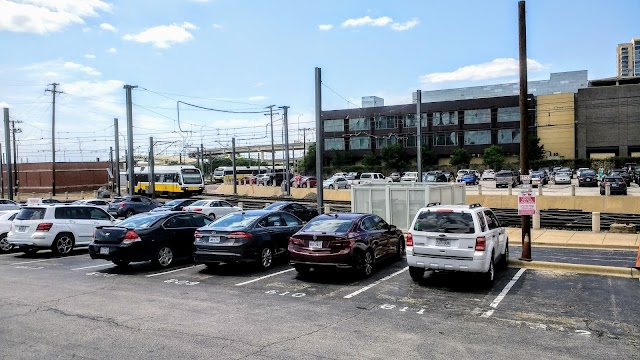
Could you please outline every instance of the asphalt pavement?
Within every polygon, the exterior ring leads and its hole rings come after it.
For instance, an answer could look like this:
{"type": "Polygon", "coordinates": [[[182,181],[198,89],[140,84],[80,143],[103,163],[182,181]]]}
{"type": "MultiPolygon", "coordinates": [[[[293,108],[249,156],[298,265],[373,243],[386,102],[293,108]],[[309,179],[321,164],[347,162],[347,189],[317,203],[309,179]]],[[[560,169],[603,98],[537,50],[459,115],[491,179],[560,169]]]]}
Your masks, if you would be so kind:
{"type": "MultiPolygon", "coordinates": [[[[533,246],[531,253],[532,259],[539,261],[576,264],[604,266],[610,266],[630,268],[635,266],[637,255],[637,251],[593,249],[568,248],[552,247],[541,247],[533,246]]],[[[510,251],[513,258],[517,258],[523,247],[510,244],[510,251]]]]}
{"type": "Polygon", "coordinates": [[[488,288],[480,284],[477,277],[467,274],[428,273],[420,284],[410,280],[405,262],[383,262],[369,279],[361,279],[345,271],[313,272],[302,278],[284,262],[263,273],[250,266],[222,265],[214,270],[185,262],[166,270],[155,269],[149,263],[138,263],[121,270],[106,261],[90,259],[85,250],[77,250],[69,257],[56,257],[50,251],[32,255],[0,254],[0,358],[14,359],[73,358],[99,359],[112,358],[162,359],[174,358],[257,359],[388,359],[452,359],[516,358],[521,359],[640,359],[640,283],[637,279],[571,274],[510,268],[498,273],[496,283],[488,288]]]}

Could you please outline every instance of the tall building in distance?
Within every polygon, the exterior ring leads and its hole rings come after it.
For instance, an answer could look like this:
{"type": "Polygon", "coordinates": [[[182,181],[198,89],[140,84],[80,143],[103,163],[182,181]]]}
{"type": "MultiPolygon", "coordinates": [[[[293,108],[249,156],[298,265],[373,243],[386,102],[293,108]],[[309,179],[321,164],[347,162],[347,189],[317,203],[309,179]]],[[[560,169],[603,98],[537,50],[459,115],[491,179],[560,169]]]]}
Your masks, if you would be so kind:
{"type": "Polygon", "coordinates": [[[379,97],[373,96],[366,96],[362,97],[362,108],[379,107],[384,106],[384,99],[379,97]]]}
{"type": "Polygon", "coordinates": [[[640,76],[640,37],[632,39],[630,43],[617,44],[617,73],[618,77],[636,76],[640,76]]]}

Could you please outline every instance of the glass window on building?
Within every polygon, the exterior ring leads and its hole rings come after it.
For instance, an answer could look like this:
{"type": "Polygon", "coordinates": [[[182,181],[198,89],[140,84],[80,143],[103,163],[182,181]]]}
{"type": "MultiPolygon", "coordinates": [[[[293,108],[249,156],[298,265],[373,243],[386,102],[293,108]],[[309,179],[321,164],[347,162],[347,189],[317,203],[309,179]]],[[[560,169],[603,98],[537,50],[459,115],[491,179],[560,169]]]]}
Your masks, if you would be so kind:
{"type": "MultiPolygon", "coordinates": [[[[407,128],[410,127],[416,127],[415,114],[407,114],[403,119],[403,127],[407,128]]],[[[427,127],[427,114],[425,113],[421,113],[421,123],[422,127],[427,127]]]]}
{"type": "Polygon", "coordinates": [[[376,120],[375,124],[375,128],[378,129],[393,129],[397,127],[397,122],[403,120],[401,116],[379,116],[376,120]]]}
{"type": "Polygon", "coordinates": [[[464,110],[464,124],[469,124],[490,123],[491,121],[491,109],[477,109],[475,110],[464,110]]]}
{"type": "Polygon", "coordinates": [[[498,144],[503,144],[520,143],[520,129],[502,129],[498,130],[498,144]]]}
{"type": "Polygon", "coordinates": [[[370,130],[370,124],[369,119],[365,118],[356,118],[352,119],[349,119],[349,131],[366,130],[370,130]]]}
{"type": "Polygon", "coordinates": [[[329,139],[324,139],[324,142],[325,150],[344,150],[345,148],[345,144],[344,139],[340,138],[327,138],[329,139]]]}
{"type": "Polygon", "coordinates": [[[508,107],[506,108],[498,108],[497,111],[497,121],[500,122],[506,122],[519,121],[520,119],[519,107],[508,107]]]}
{"type": "Polygon", "coordinates": [[[351,150],[370,149],[370,138],[368,137],[351,137],[349,140],[349,145],[351,150]]]}
{"type": "Polygon", "coordinates": [[[434,112],[433,115],[433,125],[436,126],[457,125],[458,123],[458,115],[457,111],[451,111],[449,112],[434,112]]]}
{"type": "Polygon", "coordinates": [[[457,145],[458,143],[458,139],[457,134],[454,130],[453,132],[440,132],[435,134],[434,141],[434,146],[448,146],[457,145]]]}
{"type": "Polygon", "coordinates": [[[381,137],[376,139],[376,145],[379,149],[389,145],[394,145],[398,143],[398,140],[396,136],[392,136],[388,137],[384,136],[386,137],[381,137]]]}
{"type": "Polygon", "coordinates": [[[464,136],[465,145],[474,145],[487,144],[491,144],[491,130],[483,130],[481,131],[465,131],[464,136]]]}
{"type": "Polygon", "coordinates": [[[337,120],[325,120],[324,123],[324,132],[344,132],[344,120],[340,119],[335,119],[337,120]]]}
{"type": "MultiPolygon", "coordinates": [[[[404,140],[404,146],[407,147],[416,147],[417,145],[417,139],[416,135],[407,135],[404,140]]],[[[424,142],[423,140],[423,144],[425,144],[424,142]]]]}

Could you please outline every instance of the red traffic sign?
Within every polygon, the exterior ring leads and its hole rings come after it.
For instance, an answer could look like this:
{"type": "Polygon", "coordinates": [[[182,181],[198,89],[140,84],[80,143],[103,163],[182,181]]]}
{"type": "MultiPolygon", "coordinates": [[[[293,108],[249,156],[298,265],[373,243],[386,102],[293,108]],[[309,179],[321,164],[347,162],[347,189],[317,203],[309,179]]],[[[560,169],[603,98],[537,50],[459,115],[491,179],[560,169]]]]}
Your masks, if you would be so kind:
{"type": "Polygon", "coordinates": [[[534,215],[536,210],[536,197],[530,192],[521,192],[518,196],[518,215],[534,215]]]}

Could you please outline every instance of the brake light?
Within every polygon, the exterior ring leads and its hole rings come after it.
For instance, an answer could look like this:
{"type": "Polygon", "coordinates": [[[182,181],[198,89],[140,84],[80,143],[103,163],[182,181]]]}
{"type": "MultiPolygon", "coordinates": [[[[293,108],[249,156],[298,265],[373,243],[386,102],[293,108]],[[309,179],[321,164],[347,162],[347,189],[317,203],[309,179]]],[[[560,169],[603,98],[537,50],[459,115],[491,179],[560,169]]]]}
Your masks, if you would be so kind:
{"type": "Polygon", "coordinates": [[[182,208],[181,212],[182,211],[185,211],[186,213],[187,209],[186,208],[182,208]]]}
{"type": "Polygon", "coordinates": [[[120,203],[120,207],[119,205],[120,208],[124,208],[126,204],[124,202],[120,203]]]}
{"type": "Polygon", "coordinates": [[[202,233],[199,231],[195,231],[194,233],[194,237],[196,238],[200,238],[202,237],[202,233]]]}
{"type": "Polygon", "coordinates": [[[243,232],[233,232],[228,235],[225,236],[228,238],[245,239],[249,239],[253,237],[253,235],[249,233],[243,232]]]}
{"type": "Polygon", "coordinates": [[[303,246],[304,244],[303,240],[291,237],[289,239],[289,245],[298,245],[303,246]]]}
{"type": "Polygon", "coordinates": [[[486,249],[486,237],[482,236],[476,238],[475,251],[485,251],[486,249]]]}
{"type": "Polygon", "coordinates": [[[413,238],[411,233],[409,233],[406,235],[405,244],[406,242],[406,247],[413,247],[413,238]]]}
{"type": "Polygon", "coordinates": [[[41,223],[37,225],[36,231],[42,231],[47,232],[52,228],[53,224],[51,223],[41,223]]]}
{"type": "Polygon", "coordinates": [[[132,230],[128,230],[124,238],[123,243],[130,243],[142,241],[141,240],[139,236],[136,232],[132,230]]]}
{"type": "Polygon", "coordinates": [[[199,212],[203,211],[202,210],[202,208],[195,208],[194,211],[199,212]]]}

